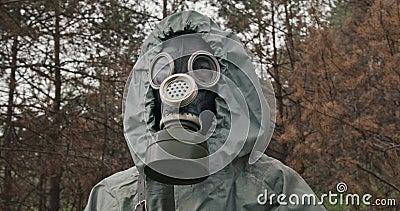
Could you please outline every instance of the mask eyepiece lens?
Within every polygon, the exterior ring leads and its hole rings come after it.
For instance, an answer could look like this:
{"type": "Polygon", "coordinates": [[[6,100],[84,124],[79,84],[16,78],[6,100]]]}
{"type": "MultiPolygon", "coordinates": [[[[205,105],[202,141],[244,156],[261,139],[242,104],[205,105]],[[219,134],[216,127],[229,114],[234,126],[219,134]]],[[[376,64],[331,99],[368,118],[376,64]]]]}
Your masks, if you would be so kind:
{"type": "Polygon", "coordinates": [[[205,87],[211,87],[215,85],[218,81],[220,76],[220,67],[218,62],[216,58],[210,53],[206,51],[198,51],[194,53],[193,53],[189,59],[188,66],[189,73],[196,81],[200,86],[205,87]]]}
{"type": "Polygon", "coordinates": [[[154,89],[158,89],[159,88],[161,83],[169,76],[173,73],[174,68],[174,64],[173,59],[168,53],[163,52],[159,54],[152,60],[152,61],[150,65],[150,71],[149,78],[150,84],[154,89]]]}

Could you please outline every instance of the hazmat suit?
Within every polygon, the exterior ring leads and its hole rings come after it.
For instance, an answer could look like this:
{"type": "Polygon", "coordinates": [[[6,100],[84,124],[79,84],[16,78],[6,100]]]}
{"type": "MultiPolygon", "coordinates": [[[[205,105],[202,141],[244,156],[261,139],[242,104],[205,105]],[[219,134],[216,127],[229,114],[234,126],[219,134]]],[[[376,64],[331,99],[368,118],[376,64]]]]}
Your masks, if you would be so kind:
{"type": "Polygon", "coordinates": [[[148,210],[325,210],[318,202],[309,186],[297,173],[277,160],[263,154],[272,135],[274,120],[274,97],[263,93],[256,71],[248,55],[234,33],[223,30],[209,18],[193,11],[187,11],[174,14],[162,20],[143,43],[140,56],[133,69],[126,85],[123,105],[124,127],[124,134],[136,166],[108,177],[97,184],[92,190],[85,210],[133,210],[139,206],[148,210]]]}

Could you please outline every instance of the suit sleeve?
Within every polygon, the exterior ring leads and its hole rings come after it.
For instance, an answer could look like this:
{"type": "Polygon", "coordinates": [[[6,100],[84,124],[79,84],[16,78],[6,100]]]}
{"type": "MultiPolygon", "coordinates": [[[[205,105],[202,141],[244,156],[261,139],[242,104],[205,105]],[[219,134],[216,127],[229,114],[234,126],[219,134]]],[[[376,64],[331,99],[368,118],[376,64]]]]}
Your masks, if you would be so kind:
{"type": "Polygon", "coordinates": [[[281,173],[280,181],[279,185],[275,186],[275,193],[284,195],[279,199],[275,195],[276,205],[272,210],[275,211],[303,210],[312,211],[324,211],[326,210],[322,204],[319,204],[319,198],[312,190],[303,178],[296,172],[292,169],[286,166],[282,165],[280,167],[281,170],[280,175],[281,173]],[[278,202],[281,201],[282,203],[278,202]]]}

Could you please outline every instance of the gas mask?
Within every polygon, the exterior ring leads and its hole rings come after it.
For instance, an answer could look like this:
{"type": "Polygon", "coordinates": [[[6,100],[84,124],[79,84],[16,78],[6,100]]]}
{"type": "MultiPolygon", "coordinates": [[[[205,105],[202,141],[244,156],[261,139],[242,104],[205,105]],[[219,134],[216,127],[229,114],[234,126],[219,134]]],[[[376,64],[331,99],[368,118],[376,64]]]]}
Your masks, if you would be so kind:
{"type": "Polygon", "coordinates": [[[207,135],[212,128],[213,117],[216,111],[215,104],[216,93],[212,91],[220,79],[220,66],[217,59],[213,56],[211,48],[202,38],[197,35],[186,34],[165,41],[162,46],[162,51],[153,58],[149,66],[149,80],[155,99],[154,113],[156,125],[154,129],[157,131],[147,148],[146,155],[146,165],[144,169],[145,174],[152,179],[163,183],[184,185],[197,183],[206,179],[208,174],[208,156],[207,135]]]}

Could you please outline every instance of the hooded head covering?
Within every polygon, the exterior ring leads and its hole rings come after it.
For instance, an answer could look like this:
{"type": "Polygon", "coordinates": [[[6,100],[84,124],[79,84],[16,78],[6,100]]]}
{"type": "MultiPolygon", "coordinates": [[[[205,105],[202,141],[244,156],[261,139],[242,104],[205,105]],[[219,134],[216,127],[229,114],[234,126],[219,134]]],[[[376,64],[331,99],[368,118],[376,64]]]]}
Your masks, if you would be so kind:
{"type": "Polygon", "coordinates": [[[221,78],[212,91],[217,93],[216,102],[215,129],[208,139],[210,174],[217,172],[233,161],[236,157],[242,157],[249,154],[249,163],[253,163],[260,157],[267,147],[273,132],[275,117],[275,101],[270,80],[263,80],[264,87],[268,92],[266,96],[268,100],[264,97],[258,77],[251,61],[243,47],[234,33],[222,30],[209,18],[193,11],[187,11],[174,14],[162,20],[144,42],[140,56],[131,73],[125,88],[123,107],[123,118],[124,134],[136,166],[140,170],[146,162],[145,157],[147,147],[155,133],[154,95],[148,79],[149,67],[152,60],[157,54],[163,51],[163,42],[178,36],[185,36],[185,34],[195,34],[205,41],[212,50],[214,55],[218,60],[221,70],[221,78]]]}

